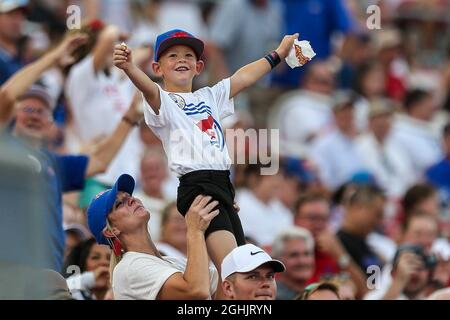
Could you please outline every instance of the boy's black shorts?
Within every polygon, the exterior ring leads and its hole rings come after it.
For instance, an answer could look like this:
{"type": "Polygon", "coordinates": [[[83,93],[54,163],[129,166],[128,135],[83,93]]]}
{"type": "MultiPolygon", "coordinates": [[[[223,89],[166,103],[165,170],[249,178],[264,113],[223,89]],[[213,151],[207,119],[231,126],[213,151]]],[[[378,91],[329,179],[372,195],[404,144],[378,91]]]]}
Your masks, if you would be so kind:
{"type": "Polygon", "coordinates": [[[198,170],[186,174],[180,177],[180,183],[178,188],[177,203],[177,209],[184,217],[195,198],[199,195],[208,195],[212,197],[211,201],[215,200],[219,201],[218,208],[220,212],[211,222],[205,233],[205,238],[214,231],[225,230],[232,232],[236,239],[238,246],[245,244],[245,239],[243,229],[238,215],[233,205],[235,195],[235,191],[230,179],[230,171],[226,170],[222,171],[218,170],[198,170]]]}

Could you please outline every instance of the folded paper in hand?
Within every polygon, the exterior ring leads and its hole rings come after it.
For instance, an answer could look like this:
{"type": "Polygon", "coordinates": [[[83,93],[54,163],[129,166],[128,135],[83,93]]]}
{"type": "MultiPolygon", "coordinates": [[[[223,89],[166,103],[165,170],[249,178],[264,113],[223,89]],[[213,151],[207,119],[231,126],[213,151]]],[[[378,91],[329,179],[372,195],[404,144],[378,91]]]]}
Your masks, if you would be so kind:
{"type": "Polygon", "coordinates": [[[310,45],[309,41],[303,40],[301,41],[295,40],[293,46],[290,51],[289,55],[285,59],[287,64],[292,68],[302,66],[313,58],[316,54],[310,45]]]}

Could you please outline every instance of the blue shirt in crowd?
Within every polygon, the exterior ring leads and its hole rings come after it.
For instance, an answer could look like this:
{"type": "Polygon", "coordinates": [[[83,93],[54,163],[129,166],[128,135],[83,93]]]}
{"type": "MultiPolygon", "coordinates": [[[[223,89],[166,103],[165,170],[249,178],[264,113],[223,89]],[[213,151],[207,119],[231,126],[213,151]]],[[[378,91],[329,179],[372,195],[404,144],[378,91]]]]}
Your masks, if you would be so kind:
{"type": "MultiPolygon", "coordinates": [[[[334,32],[340,32],[347,33],[351,30],[352,22],[348,11],[345,7],[341,0],[283,0],[284,7],[285,34],[293,34],[298,32],[300,35],[299,40],[308,40],[316,54],[314,60],[326,59],[332,54],[331,37],[334,32]]],[[[308,64],[303,67],[292,69],[287,66],[283,69],[279,68],[272,73],[273,77],[272,81],[276,84],[285,87],[295,88],[299,86],[301,78],[308,64]]]]}
{"type": "Polygon", "coordinates": [[[16,72],[24,66],[24,63],[17,57],[12,56],[8,54],[5,50],[0,47],[0,85],[1,85],[5,82],[16,72]]]}
{"type": "Polygon", "coordinates": [[[440,198],[443,203],[450,201],[450,158],[446,157],[434,165],[433,165],[427,170],[425,174],[428,181],[439,189],[440,198]]]}
{"type": "Polygon", "coordinates": [[[59,272],[62,268],[64,256],[65,238],[65,234],[63,229],[62,200],[62,193],[65,192],[80,190],[84,187],[85,177],[88,161],[88,157],[81,155],[76,156],[70,155],[61,155],[50,152],[46,150],[41,150],[44,155],[41,159],[42,171],[46,184],[48,211],[50,219],[48,227],[50,232],[53,257],[52,269],[59,272]]]}

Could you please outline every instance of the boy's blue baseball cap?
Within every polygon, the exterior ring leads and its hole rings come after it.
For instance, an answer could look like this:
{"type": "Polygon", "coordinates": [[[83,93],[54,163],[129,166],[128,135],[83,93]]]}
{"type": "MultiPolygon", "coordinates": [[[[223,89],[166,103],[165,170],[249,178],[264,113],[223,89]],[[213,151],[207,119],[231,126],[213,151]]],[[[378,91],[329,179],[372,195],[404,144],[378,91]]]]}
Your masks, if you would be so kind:
{"type": "Polygon", "coordinates": [[[159,35],[156,40],[155,49],[155,61],[157,62],[161,56],[162,53],[169,48],[175,45],[184,45],[188,46],[193,49],[198,59],[202,56],[204,49],[204,43],[199,39],[195,37],[191,34],[185,31],[178,29],[174,29],[159,35]]]}
{"type": "Polygon", "coordinates": [[[106,225],[106,220],[108,215],[111,211],[116,200],[117,193],[120,191],[126,192],[132,195],[135,185],[135,181],[132,176],[123,173],[117,180],[112,188],[97,194],[90,204],[87,211],[88,225],[91,232],[94,236],[98,244],[109,244],[102,232],[106,225]]]}

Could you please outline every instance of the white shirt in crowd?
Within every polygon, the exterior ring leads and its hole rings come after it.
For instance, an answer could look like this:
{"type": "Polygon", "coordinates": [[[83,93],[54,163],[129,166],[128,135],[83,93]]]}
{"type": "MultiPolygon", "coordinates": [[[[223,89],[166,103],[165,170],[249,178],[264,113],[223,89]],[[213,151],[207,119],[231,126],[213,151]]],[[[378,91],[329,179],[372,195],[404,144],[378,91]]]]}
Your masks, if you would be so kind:
{"type": "Polygon", "coordinates": [[[161,242],[156,242],[155,244],[158,250],[160,251],[162,255],[179,259],[185,259],[187,258],[185,254],[171,245],[167,243],[161,242]]]}
{"type": "MultiPolygon", "coordinates": [[[[120,300],[155,300],[160,290],[169,277],[178,272],[184,273],[186,268],[187,260],[170,257],[165,257],[162,259],[152,255],[135,252],[126,252],[121,260],[114,269],[113,274],[113,281],[112,285],[115,299],[120,300]]],[[[218,282],[218,274],[216,269],[210,267],[209,271],[210,287],[210,296],[212,297],[215,292],[218,282]]]]}
{"type": "Polygon", "coordinates": [[[225,141],[224,132],[219,121],[235,112],[233,99],[230,99],[230,78],[221,81],[212,87],[204,87],[192,93],[169,93],[158,86],[160,91],[161,105],[157,116],[144,97],[144,112],[146,123],[161,140],[167,156],[170,169],[179,177],[190,172],[200,170],[229,170],[231,161],[225,141]]]}
{"type": "Polygon", "coordinates": [[[359,96],[357,100],[355,101],[354,106],[354,123],[355,127],[359,133],[363,133],[367,131],[368,125],[368,116],[370,107],[369,102],[364,96],[359,96]]]}
{"type": "Polygon", "coordinates": [[[414,172],[416,172],[416,178],[420,179],[427,168],[438,161],[442,156],[439,139],[432,128],[432,124],[421,120],[415,119],[407,115],[400,114],[396,115],[392,132],[392,136],[394,147],[404,153],[410,160],[412,164],[414,172]]]}
{"type": "MultiPolygon", "coordinates": [[[[111,75],[107,76],[102,72],[95,73],[92,54],[71,68],[66,84],[66,94],[73,116],[73,121],[67,131],[69,135],[68,140],[69,152],[79,153],[82,148],[89,147],[96,140],[110,135],[121,120],[124,113],[128,110],[134,94],[135,89],[130,80],[121,78],[120,71],[116,68],[111,68],[111,75]]],[[[139,161],[143,148],[137,127],[128,136],[125,142],[105,173],[96,176],[97,180],[108,185],[112,185],[120,174],[127,173],[135,177],[139,175],[139,161]]]]}
{"type": "Polygon", "coordinates": [[[133,196],[141,200],[144,207],[150,212],[151,218],[148,223],[148,231],[151,236],[153,241],[158,241],[160,237],[161,229],[161,218],[162,212],[169,202],[169,200],[165,199],[161,199],[153,197],[147,196],[143,191],[139,191],[133,194],[135,195],[133,196]]]}
{"type": "Polygon", "coordinates": [[[365,170],[362,160],[357,149],[356,140],[348,137],[343,134],[338,130],[335,130],[317,139],[312,147],[310,155],[312,161],[317,165],[320,179],[325,186],[332,190],[337,188],[350,180],[355,173],[365,170]]]}
{"type": "Polygon", "coordinates": [[[396,249],[397,249],[397,245],[392,239],[377,232],[371,232],[367,237],[366,241],[369,247],[382,259],[386,262],[392,261],[395,255],[396,249]]]}
{"type": "Polygon", "coordinates": [[[415,174],[412,168],[410,161],[396,146],[390,137],[387,137],[383,144],[380,144],[372,133],[367,133],[357,138],[356,143],[363,165],[374,175],[379,186],[385,190],[390,197],[398,198],[402,197],[405,192],[415,181],[415,174]]]}
{"type": "Polygon", "coordinates": [[[239,205],[240,208],[239,215],[245,235],[250,237],[256,241],[261,246],[271,246],[278,232],[287,227],[292,225],[293,221],[293,214],[281,204],[279,200],[273,199],[267,204],[258,199],[249,189],[242,189],[237,192],[236,201],[239,205]]]}
{"type": "Polygon", "coordinates": [[[329,96],[308,91],[300,90],[293,93],[288,93],[282,97],[270,118],[270,127],[280,129],[280,153],[290,156],[303,157],[307,155],[311,144],[315,137],[331,128],[333,124],[333,116],[331,106],[331,101],[329,96]]]}
{"type": "Polygon", "coordinates": [[[93,271],[86,271],[86,272],[75,274],[66,279],[67,284],[71,294],[74,299],[79,300],[96,299],[95,295],[90,291],[95,285],[95,276],[93,271]]]}

